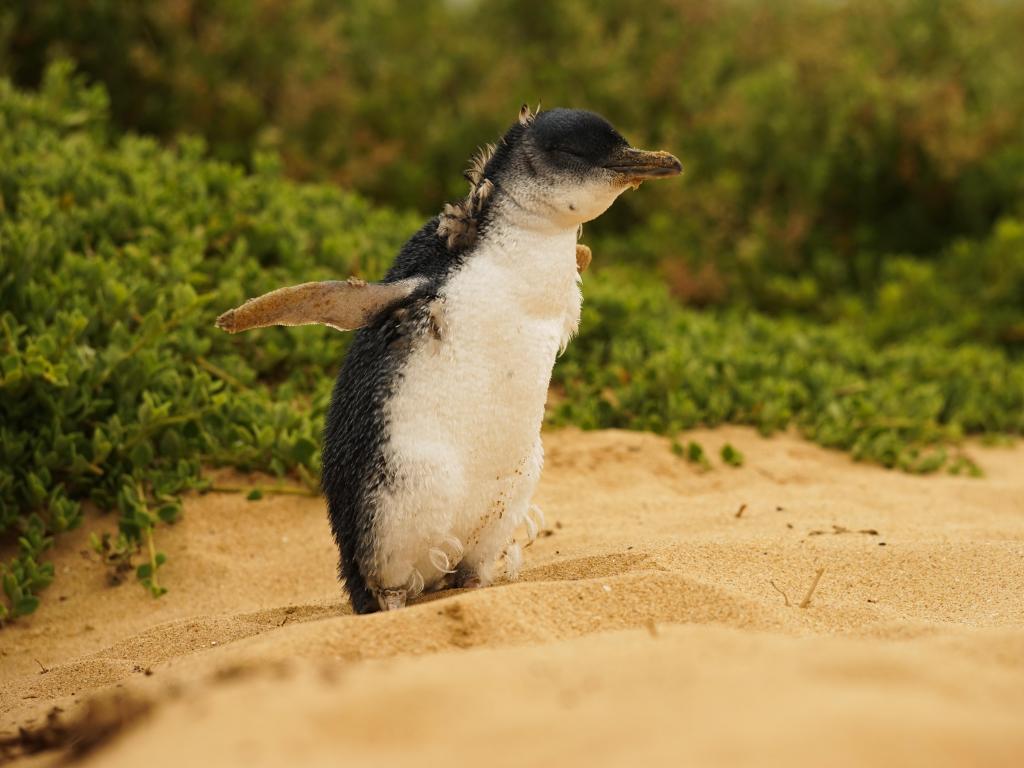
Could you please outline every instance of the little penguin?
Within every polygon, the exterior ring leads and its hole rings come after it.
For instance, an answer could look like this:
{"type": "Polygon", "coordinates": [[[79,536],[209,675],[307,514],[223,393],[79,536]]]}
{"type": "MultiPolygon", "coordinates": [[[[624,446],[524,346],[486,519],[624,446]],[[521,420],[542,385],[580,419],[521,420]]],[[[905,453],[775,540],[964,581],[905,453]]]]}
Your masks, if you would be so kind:
{"type": "Polygon", "coordinates": [[[356,614],[396,609],[426,589],[485,587],[499,577],[516,579],[522,552],[513,535],[522,524],[535,536],[538,510],[530,505],[543,465],[541,427],[554,361],[578,329],[582,301],[580,272],[590,263],[590,249],[577,243],[582,224],[602,214],[622,192],[647,180],[680,174],[682,164],[668,152],[635,150],[605,118],[589,111],[560,108],[534,112],[524,105],[517,120],[498,142],[478,152],[465,173],[470,191],[463,200],[448,205],[410,238],[380,284],[351,279],[285,287],[250,301],[218,318],[217,325],[230,333],[271,325],[325,324],[340,330],[357,330],[338,375],[325,425],[321,476],[332,530],[340,552],[340,573],[356,614]]]}

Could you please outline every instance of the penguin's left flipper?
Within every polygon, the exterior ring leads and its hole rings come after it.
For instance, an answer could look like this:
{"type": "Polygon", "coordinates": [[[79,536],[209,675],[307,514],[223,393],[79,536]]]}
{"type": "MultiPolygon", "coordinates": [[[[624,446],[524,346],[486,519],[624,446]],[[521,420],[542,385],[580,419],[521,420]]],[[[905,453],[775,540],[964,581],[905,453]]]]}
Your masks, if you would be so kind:
{"type": "Polygon", "coordinates": [[[367,324],[384,309],[406,298],[422,286],[425,281],[421,278],[411,278],[390,283],[370,283],[354,278],[344,281],[313,282],[278,289],[258,297],[247,300],[244,304],[221,315],[216,322],[217,327],[229,333],[276,325],[292,326],[310,324],[323,324],[339,330],[355,330],[367,324]]]}

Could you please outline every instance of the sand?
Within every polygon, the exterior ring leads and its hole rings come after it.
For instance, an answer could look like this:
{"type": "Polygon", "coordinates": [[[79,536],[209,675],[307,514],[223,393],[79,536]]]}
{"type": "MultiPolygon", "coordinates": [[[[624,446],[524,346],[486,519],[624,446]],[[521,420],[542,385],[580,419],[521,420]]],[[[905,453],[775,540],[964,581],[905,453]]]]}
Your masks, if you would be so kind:
{"type": "Polygon", "coordinates": [[[0,631],[0,735],[29,729],[7,756],[16,765],[56,765],[75,755],[87,766],[479,765],[1024,765],[1024,447],[969,448],[987,477],[916,477],[866,465],[786,435],[765,439],[742,427],[692,433],[714,457],[726,440],[746,453],[745,466],[702,472],[671,454],[667,440],[643,433],[558,431],[546,435],[547,461],[537,500],[546,513],[547,529],[526,553],[520,582],[430,596],[399,612],[356,617],[340,601],[335,558],[321,499],[279,495],[250,503],[242,493],[189,497],[182,522],[158,534],[170,561],[161,575],[170,593],[154,601],[133,581],[112,588],[87,546],[86,530],[114,523],[99,517],[57,543],[57,575],[40,612],[0,631]],[[807,607],[798,607],[821,568],[823,573],[807,607]]]}

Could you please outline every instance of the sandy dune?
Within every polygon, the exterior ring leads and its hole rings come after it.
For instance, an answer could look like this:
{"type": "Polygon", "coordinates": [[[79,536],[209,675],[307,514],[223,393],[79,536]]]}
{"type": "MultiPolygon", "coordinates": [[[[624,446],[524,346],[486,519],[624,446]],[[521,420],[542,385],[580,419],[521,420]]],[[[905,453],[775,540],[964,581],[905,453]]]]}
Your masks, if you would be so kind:
{"type": "Polygon", "coordinates": [[[1024,447],[970,450],[988,475],[983,479],[911,476],[859,464],[786,435],[767,440],[744,428],[692,433],[714,456],[727,440],[747,454],[746,466],[701,472],[671,454],[666,440],[640,433],[563,431],[547,434],[548,458],[537,501],[546,511],[548,530],[526,552],[523,580],[489,589],[434,595],[401,612],[355,618],[340,603],[332,545],[321,499],[281,496],[248,503],[242,494],[193,497],[180,524],[159,534],[170,561],[162,573],[170,594],[155,602],[131,582],[112,589],[87,550],[84,530],[63,538],[55,555],[59,576],[39,614],[0,631],[0,735],[30,729],[7,753],[19,765],[57,765],[75,751],[86,765],[493,765],[1024,765],[1024,447]],[[807,608],[798,608],[820,567],[826,569],[807,608]],[[48,743],[63,746],[26,756],[25,748],[48,743]]]}

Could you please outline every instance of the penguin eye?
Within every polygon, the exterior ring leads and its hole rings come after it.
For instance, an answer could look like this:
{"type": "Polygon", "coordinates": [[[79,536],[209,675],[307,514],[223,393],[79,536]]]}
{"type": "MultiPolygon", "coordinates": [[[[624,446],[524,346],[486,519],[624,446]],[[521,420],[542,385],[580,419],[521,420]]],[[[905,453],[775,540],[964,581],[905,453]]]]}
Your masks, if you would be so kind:
{"type": "Polygon", "coordinates": [[[557,154],[559,154],[574,160],[581,161],[585,158],[578,152],[564,147],[555,147],[552,151],[557,154]]]}

